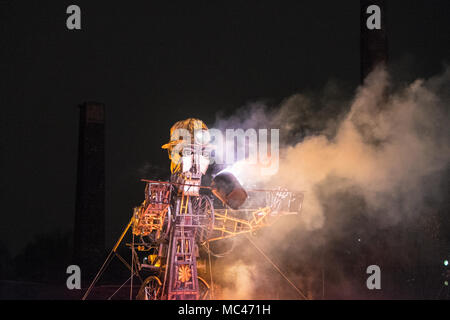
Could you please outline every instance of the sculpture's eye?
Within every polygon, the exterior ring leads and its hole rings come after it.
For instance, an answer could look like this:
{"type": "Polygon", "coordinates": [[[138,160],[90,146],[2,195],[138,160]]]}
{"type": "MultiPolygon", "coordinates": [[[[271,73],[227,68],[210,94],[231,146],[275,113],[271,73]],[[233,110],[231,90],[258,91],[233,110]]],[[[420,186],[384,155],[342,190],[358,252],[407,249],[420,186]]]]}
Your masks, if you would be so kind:
{"type": "Polygon", "coordinates": [[[182,155],[183,157],[190,156],[193,154],[193,149],[192,151],[191,147],[185,147],[184,149],[183,147],[182,155]]]}
{"type": "Polygon", "coordinates": [[[203,157],[210,159],[208,158],[210,158],[210,154],[211,150],[208,148],[203,148],[201,153],[203,157]]]}

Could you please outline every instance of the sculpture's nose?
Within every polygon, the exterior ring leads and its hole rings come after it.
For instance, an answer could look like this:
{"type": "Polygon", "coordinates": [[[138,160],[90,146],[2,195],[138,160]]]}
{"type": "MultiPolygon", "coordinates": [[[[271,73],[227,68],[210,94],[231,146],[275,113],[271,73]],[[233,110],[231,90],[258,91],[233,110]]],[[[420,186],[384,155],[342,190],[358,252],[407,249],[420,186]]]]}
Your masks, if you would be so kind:
{"type": "Polygon", "coordinates": [[[194,153],[193,156],[193,164],[190,171],[193,175],[198,175],[200,172],[199,163],[200,163],[199,159],[199,155],[198,153],[194,153]]]}

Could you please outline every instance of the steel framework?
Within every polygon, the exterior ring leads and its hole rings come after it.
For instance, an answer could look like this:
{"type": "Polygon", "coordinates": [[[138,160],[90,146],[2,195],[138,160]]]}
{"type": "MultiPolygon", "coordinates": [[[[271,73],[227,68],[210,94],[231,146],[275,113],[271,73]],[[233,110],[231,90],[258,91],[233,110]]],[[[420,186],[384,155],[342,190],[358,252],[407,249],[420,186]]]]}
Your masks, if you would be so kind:
{"type": "MultiPolygon", "coordinates": [[[[209,248],[212,242],[247,234],[271,225],[282,216],[299,213],[303,199],[303,194],[290,192],[283,190],[248,190],[251,199],[264,199],[256,205],[250,201],[248,205],[236,211],[222,206],[215,209],[212,195],[202,194],[193,195],[189,188],[195,185],[161,181],[143,180],[146,184],[144,201],[139,207],[135,208],[132,217],[83,297],[86,299],[111,259],[116,256],[131,270],[130,280],[136,277],[141,280],[141,286],[135,298],[146,300],[184,300],[213,299],[211,278],[210,283],[198,275],[198,260],[200,248],[208,253],[209,272],[211,277],[211,254],[218,255],[209,248]],[[132,242],[125,244],[132,250],[131,266],[116,252],[130,227],[132,231],[132,242]],[[143,278],[144,272],[151,274],[143,278]],[[252,193],[259,195],[253,197],[252,193]]],[[[130,299],[134,298],[131,286],[130,299]]],[[[205,189],[210,187],[199,187],[205,189]]]]}

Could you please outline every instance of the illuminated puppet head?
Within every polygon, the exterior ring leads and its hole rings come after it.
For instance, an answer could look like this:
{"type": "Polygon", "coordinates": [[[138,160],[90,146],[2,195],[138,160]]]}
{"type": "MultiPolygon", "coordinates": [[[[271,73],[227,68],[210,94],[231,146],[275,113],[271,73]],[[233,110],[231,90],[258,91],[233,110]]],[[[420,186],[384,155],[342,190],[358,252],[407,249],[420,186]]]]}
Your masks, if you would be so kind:
{"type": "Polygon", "coordinates": [[[193,187],[201,184],[201,178],[206,172],[208,168],[210,160],[209,156],[210,148],[209,142],[210,138],[207,126],[201,120],[193,118],[188,119],[176,122],[170,129],[170,142],[161,147],[168,150],[171,166],[172,179],[174,182],[183,183],[190,186],[183,187],[186,194],[198,195],[198,187],[193,187]]]}

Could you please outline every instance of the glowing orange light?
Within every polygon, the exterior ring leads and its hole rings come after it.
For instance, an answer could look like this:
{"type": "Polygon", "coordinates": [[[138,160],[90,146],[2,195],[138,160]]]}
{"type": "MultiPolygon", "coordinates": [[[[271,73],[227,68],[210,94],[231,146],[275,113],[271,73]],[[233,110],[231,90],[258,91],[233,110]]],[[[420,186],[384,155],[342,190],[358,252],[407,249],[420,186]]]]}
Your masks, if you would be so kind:
{"type": "Polygon", "coordinates": [[[187,265],[183,265],[179,267],[178,272],[178,280],[184,283],[185,282],[189,281],[191,278],[191,271],[189,266],[187,265]]]}

